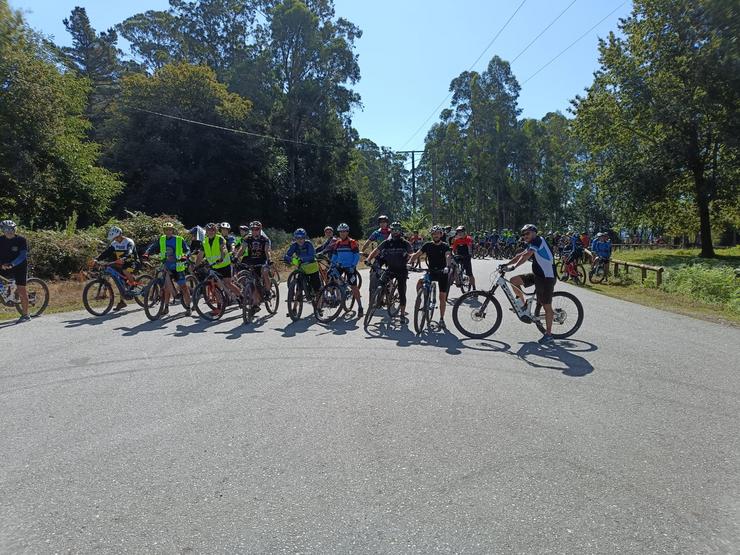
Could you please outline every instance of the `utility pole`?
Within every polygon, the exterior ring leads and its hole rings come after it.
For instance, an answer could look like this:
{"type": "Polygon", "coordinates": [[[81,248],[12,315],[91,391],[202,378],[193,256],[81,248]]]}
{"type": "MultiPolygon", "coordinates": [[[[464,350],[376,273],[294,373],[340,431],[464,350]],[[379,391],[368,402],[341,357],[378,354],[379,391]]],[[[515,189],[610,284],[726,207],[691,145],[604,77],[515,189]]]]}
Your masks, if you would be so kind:
{"type": "Polygon", "coordinates": [[[415,164],[415,153],[423,154],[425,152],[422,150],[412,150],[410,151],[396,151],[397,154],[411,154],[412,158],[412,206],[414,213],[416,210],[417,205],[416,200],[416,187],[415,164]]]}

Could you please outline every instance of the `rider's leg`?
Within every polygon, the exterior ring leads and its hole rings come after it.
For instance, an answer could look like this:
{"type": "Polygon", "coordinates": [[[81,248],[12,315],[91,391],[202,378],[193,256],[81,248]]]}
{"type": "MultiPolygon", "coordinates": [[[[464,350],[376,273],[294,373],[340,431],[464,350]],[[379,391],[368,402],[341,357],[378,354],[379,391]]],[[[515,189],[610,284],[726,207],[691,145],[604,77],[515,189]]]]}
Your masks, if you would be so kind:
{"type": "Polygon", "coordinates": [[[399,309],[399,315],[403,318],[405,314],[405,310],[407,301],[406,295],[407,291],[407,282],[408,276],[398,276],[397,279],[399,299],[400,304],[399,309]]]}
{"type": "Polygon", "coordinates": [[[544,304],[543,307],[545,313],[546,331],[548,335],[552,333],[552,327],[554,315],[554,312],[551,304],[544,304]]]}
{"type": "Polygon", "coordinates": [[[269,270],[266,266],[262,269],[262,273],[263,283],[265,290],[269,292],[271,288],[271,283],[269,274],[269,270]]]}
{"type": "Polygon", "coordinates": [[[29,312],[29,301],[28,297],[27,288],[24,284],[24,286],[17,285],[16,288],[18,297],[20,301],[21,305],[22,312],[22,316],[28,316],[29,312]]]}
{"type": "Polygon", "coordinates": [[[522,287],[524,287],[524,282],[521,276],[517,275],[512,277],[509,281],[513,287],[513,290],[516,296],[525,304],[526,300],[523,290],[522,292],[522,287]]]}
{"type": "Polygon", "coordinates": [[[237,297],[241,296],[241,291],[238,286],[234,283],[232,278],[224,278],[223,280],[228,289],[230,289],[233,294],[237,297]]]}

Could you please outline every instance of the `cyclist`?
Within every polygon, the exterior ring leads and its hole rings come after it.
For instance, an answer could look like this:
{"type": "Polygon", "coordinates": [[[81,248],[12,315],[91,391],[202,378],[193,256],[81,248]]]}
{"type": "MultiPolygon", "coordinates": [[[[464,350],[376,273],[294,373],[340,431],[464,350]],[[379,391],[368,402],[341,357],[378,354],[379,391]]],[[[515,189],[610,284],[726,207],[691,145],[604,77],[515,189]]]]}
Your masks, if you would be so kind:
{"type": "Polygon", "coordinates": [[[555,275],[554,258],[544,238],[538,236],[536,226],[528,224],[521,229],[521,237],[528,245],[526,250],[517,255],[507,263],[507,271],[512,270],[532,258],[532,272],[512,277],[510,281],[522,308],[527,304],[522,288],[534,285],[535,289],[537,302],[543,307],[545,314],[546,332],[539,341],[543,344],[552,342],[552,328],[553,318],[552,299],[556,280],[555,275]]]}
{"type": "Polygon", "coordinates": [[[236,238],[234,234],[231,231],[231,225],[227,222],[223,222],[219,224],[218,229],[219,233],[226,241],[227,248],[229,253],[233,252],[233,250],[236,238]]]}
{"type": "MultiPolygon", "coordinates": [[[[113,262],[117,269],[124,277],[129,286],[135,283],[133,272],[138,260],[135,244],[133,240],[124,236],[121,228],[116,226],[112,226],[109,231],[107,237],[110,244],[101,254],[96,257],[95,262],[101,261],[113,262]]],[[[120,311],[128,305],[122,297],[113,311],[120,311]]]]}
{"type": "Polygon", "coordinates": [[[415,230],[410,237],[409,240],[412,246],[414,253],[418,252],[424,243],[423,237],[420,235],[418,230],[415,230]]]}
{"type": "Polygon", "coordinates": [[[452,226],[448,225],[444,227],[445,239],[446,242],[451,245],[455,237],[455,233],[452,229],[452,226]]]}
{"type": "Polygon", "coordinates": [[[333,227],[327,225],[324,229],[324,242],[316,249],[316,253],[319,254],[323,253],[326,254],[331,250],[332,243],[336,240],[333,227]]]}
{"type": "MultiPolygon", "coordinates": [[[[439,294],[440,320],[439,325],[442,330],[446,328],[444,319],[446,308],[447,295],[449,290],[449,269],[451,261],[451,250],[449,245],[443,241],[444,231],[439,225],[434,225],[431,229],[431,233],[432,241],[426,242],[422,246],[412,257],[410,261],[411,265],[419,259],[422,253],[426,255],[430,276],[432,280],[438,282],[439,294]]],[[[417,284],[417,292],[422,288],[422,280],[420,279],[417,284]]]]}
{"type": "Polygon", "coordinates": [[[592,254],[597,258],[603,260],[607,268],[608,266],[612,252],[612,247],[611,242],[607,233],[599,232],[591,245],[592,254]]]}
{"type": "Polygon", "coordinates": [[[358,279],[356,267],[360,258],[360,252],[357,241],[349,237],[349,226],[345,223],[341,223],[336,227],[340,237],[334,241],[331,246],[331,263],[339,267],[346,277],[358,306],[357,318],[361,318],[364,314],[360,291],[357,285],[358,279]]]}
{"type": "Polygon", "coordinates": [[[411,245],[403,236],[403,229],[401,223],[397,222],[393,222],[390,226],[391,236],[380,244],[368,256],[366,263],[370,265],[373,259],[380,256],[383,264],[385,264],[389,272],[397,280],[400,305],[399,313],[402,323],[406,324],[408,321],[405,316],[408,271],[407,264],[412,253],[412,249],[411,245]]]}
{"type": "MultiPolygon", "coordinates": [[[[257,278],[261,277],[265,295],[268,300],[272,297],[270,291],[271,286],[269,274],[269,266],[271,255],[271,244],[269,239],[262,231],[262,224],[255,220],[249,224],[250,234],[242,238],[242,242],[240,247],[236,254],[236,258],[240,260],[244,264],[254,273],[257,278]]],[[[258,288],[255,288],[255,294],[254,311],[258,312],[260,309],[259,305],[262,300],[262,294],[258,288]]]]}
{"type": "Polygon", "coordinates": [[[202,243],[205,236],[205,229],[198,224],[189,230],[190,241],[189,245],[191,250],[191,254],[195,254],[202,249],[202,243]]]}
{"type": "Polygon", "coordinates": [[[455,237],[451,245],[452,252],[458,259],[460,263],[465,270],[470,279],[470,284],[472,289],[475,289],[475,280],[472,269],[472,254],[473,240],[466,232],[465,227],[461,225],[456,228],[455,233],[455,237]]]}
{"type": "Polygon", "coordinates": [[[360,250],[364,252],[367,246],[372,242],[379,244],[390,237],[390,233],[391,233],[389,225],[390,221],[388,216],[384,215],[378,216],[378,222],[379,228],[370,234],[369,238],[362,246],[360,250]]]}
{"type": "Polygon", "coordinates": [[[0,229],[3,234],[0,238],[0,274],[7,279],[14,280],[18,297],[20,301],[22,313],[17,323],[30,322],[29,309],[29,304],[27,288],[28,260],[28,243],[25,237],[16,234],[16,224],[11,220],[0,221],[0,229]]]}
{"type": "Polygon", "coordinates": [[[295,240],[289,247],[283,259],[287,263],[297,266],[302,265],[302,270],[308,278],[308,282],[313,292],[317,293],[321,288],[321,281],[319,271],[319,267],[316,258],[316,251],[311,241],[307,240],[307,232],[304,228],[299,228],[294,231],[293,236],[295,240]]]}
{"type": "MultiPolygon", "coordinates": [[[[150,254],[157,254],[168,271],[171,281],[177,283],[180,288],[186,308],[185,312],[186,316],[191,316],[191,294],[185,278],[185,260],[190,252],[189,246],[183,238],[175,234],[175,228],[173,223],[167,221],[163,226],[163,235],[146,249],[143,257],[148,258],[150,254]]],[[[169,314],[170,287],[165,287],[163,292],[164,314],[169,314]]]]}
{"type": "Polygon", "coordinates": [[[205,259],[213,270],[220,276],[226,286],[237,298],[241,297],[241,292],[239,288],[233,281],[232,276],[231,255],[226,238],[224,238],[222,233],[217,233],[217,227],[215,223],[208,223],[205,229],[206,235],[203,241],[202,250],[196,257],[196,265],[200,264],[205,259]]]}

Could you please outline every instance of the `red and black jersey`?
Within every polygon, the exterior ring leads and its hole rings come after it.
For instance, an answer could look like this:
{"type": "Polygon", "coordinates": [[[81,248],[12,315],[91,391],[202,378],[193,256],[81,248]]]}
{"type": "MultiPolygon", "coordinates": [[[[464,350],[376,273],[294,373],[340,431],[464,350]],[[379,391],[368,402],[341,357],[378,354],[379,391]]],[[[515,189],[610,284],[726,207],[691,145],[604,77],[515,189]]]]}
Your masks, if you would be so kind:
{"type": "Polygon", "coordinates": [[[470,235],[460,238],[458,237],[454,239],[451,245],[452,251],[457,255],[464,257],[472,257],[472,253],[473,239],[470,235]]]}

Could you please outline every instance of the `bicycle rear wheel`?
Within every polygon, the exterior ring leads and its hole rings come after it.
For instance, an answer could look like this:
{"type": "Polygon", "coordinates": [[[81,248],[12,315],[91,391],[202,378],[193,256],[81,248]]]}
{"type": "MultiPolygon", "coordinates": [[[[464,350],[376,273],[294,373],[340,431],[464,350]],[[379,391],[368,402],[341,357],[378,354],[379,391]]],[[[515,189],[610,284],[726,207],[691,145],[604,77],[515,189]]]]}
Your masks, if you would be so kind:
{"type": "Polygon", "coordinates": [[[107,280],[103,279],[97,279],[87,283],[83,290],[82,297],[83,303],[86,309],[91,315],[100,317],[105,315],[112,309],[114,301],[114,295],[113,288],[107,280]]]}
{"type": "Polygon", "coordinates": [[[151,321],[154,321],[160,318],[164,310],[164,280],[161,278],[157,278],[148,284],[144,291],[144,302],[143,306],[146,317],[151,321]]]}
{"type": "Polygon", "coordinates": [[[196,287],[193,297],[193,305],[199,315],[206,320],[211,321],[219,320],[224,314],[226,307],[226,299],[223,293],[213,279],[207,279],[196,287]]]}
{"type": "Polygon", "coordinates": [[[588,275],[589,281],[593,284],[599,284],[603,282],[606,276],[606,269],[604,263],[598,263],[594,266],[592,266],[591,270],[588,275]]]}
{"type": "Polygon", "coordinates": [[[382,291],[382,287],[378,286],[371,294],[370,298],[366,312],[363,325],[366,330],[368,327],[377,309],[377,305],[378,299],[382,291]]]}
{"type": "MultiPolygon", "coordinates": [[[[41,315],[49,304],[49,292],[48,285],[42,280],[38,278],[32,277],[27,279],[26,287],[29,301],[29,315],[32,317],[37,317],[41,315]]],[[[18,313],[22,313],[22,309],[19,303],[16,306],[18,313]]]]}
{"type": "Polygon", "coordinates": [[[455,326],[465,336],[476,339],[483,339],[494,333],[500,326],[503,314],[501,306],[497,299],[489,292],[475,290],[462,296],[454,303],[452,315],[455,326]]]}
{"type": "MultiPolygon", "coordinates": [[[[553,294],[552,306],[554,314],[553,323],[553,337],[559,339],[567,338],[574,334],[581,326],[583,321],[584,315],[583,307],[579,299],[574,295],[568,292],[562,291],[558,291],[553,294]]],[[[537,327],[543,334],[546,333],[546,324],[538,319],[535,322],[537,327]]],[[[538,302],[535,309],[535,316],[537,317],[545,311],[538,302]]]]}

